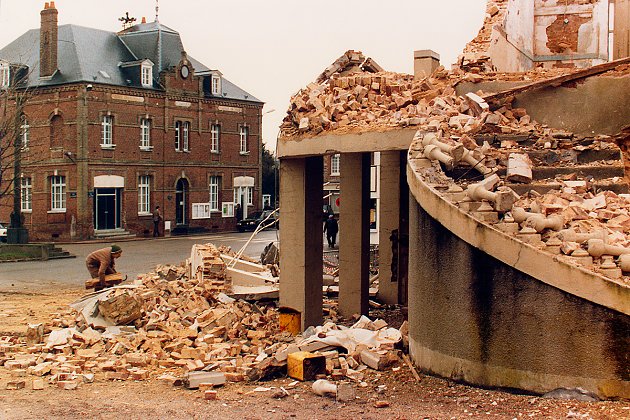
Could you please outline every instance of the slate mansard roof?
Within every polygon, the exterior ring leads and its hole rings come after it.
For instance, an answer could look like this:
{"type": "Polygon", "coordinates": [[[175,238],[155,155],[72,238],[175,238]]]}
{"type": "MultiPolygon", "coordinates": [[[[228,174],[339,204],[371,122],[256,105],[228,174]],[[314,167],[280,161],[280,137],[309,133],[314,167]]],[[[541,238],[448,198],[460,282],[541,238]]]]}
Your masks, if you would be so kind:
{"type": "MultiPolygon", "coordinates": [[[[96,83],[120,86],[129,86],[122,64],[141,61],[148,59],[154,63],[153,70],[154,86],[158,86],[159,72],[177,66],[184,50],[179,33],[157,22],[136,25],[124,31],[117,33],[74,25],[62,25],[58,27],[58,71],[50,78],[39,78],[40,29],[34,29],[28,31],[0,50],[0,60],[28,66],[29,72],[28,86],[54,86],[79,82],[96,83]]],[[[222,77],[222,98],[254,102],[263,102],[222,77]]],[[[189,56],[188,59],[194,68],[196,74],[209,74],[211,69],[189,56]]]]}

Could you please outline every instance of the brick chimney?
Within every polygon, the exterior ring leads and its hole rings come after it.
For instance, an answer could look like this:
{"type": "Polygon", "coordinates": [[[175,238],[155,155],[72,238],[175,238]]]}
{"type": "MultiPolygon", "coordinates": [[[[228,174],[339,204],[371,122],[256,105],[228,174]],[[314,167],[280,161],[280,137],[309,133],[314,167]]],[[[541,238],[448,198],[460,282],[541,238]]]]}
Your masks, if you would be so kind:
{"type": "Polygon", "coordinates": [[[41,12],[40,43],[40,77],[51,77],[57,69],[57,57],[58,47],[57,43],[58,35],[58,12],[53,1],[46,2],[44,8],[41,12]]]}
{"type": "Polygon", "coordinates": [[[431,75],[436,68],[440,66],[440,58],[439,54],[431,50],[415,50],[414,53],[414,80],[420,80],[431,75]]]}

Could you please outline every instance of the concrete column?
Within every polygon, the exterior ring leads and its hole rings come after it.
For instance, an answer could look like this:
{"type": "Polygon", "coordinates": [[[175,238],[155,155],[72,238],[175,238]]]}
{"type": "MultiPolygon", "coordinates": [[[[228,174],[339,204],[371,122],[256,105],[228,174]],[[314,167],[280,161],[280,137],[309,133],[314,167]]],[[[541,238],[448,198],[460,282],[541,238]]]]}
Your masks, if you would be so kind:
{"type": "Polygon", "coordinates": [[[369,306],[369,239],[370,235],[369,224],[370,192],[370,153],[350,153],[341,155],[340,166],[340,181],[341,203],[340,207],[339,278],[339,310],[342,316],[349,317],[355,314],[368,314],[369,306]]]}
{"type": "Polygon", "coordinates": [[[613,59],[616,60],[630,56],[630,0],[615,0],[614,6],[615,5],[613,49],[613,59]]]}
{"type": "Polygon", "coordinates": [[[414,79],[418,80],[430,76],[433,72],[440,64],[440,58],[439,54],[431,50],[418,50],[414,52],[414,79]]]}
{"type": "Polygon", "coordinates": [[[380,153],[380,195],[379,224],[379,299],[388,304],[399,304],[398,259],[392,249],[392,235],[395,231],[397,237],[399,233],[400,203],[400,151],[389,151],[380,153]]]}
{"type": "Polygon", "coordinates": [[[281,159],[280,164],[280,199],[281,227],[279,231],[280,241],[280,305],[292,308],[301,313],[302,329],[322,324],[322,277],[323,273],[322,208],[323,158],[320,156],[300,159],[281,159]]]}

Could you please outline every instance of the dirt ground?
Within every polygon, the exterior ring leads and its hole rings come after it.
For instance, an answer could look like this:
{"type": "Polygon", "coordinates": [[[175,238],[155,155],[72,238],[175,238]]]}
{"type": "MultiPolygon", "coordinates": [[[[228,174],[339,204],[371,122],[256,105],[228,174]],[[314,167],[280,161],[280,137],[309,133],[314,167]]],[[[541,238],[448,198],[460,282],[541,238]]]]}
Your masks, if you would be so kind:
{"type": "MultiPolygon", "coordinates": [[[[503,419],[540,418],[616,419],[630,418],[630,401],[581,402],[573,400],[559,400],[470,387],[420,373],[420,382],[416,381],[407,366],[402,365],[386,372],[369,371],[362,386],[355,384],[356,396],[354,402],[340,403],[331,398],[317,396],[311,390],[311,382],[297,383],[287,377],[259,383],[232,383],[218,389],[218,400],[206,402],[201,391],[187,390],[157,379],[140,382],[108,381],[97,374],[94,383],[81,385],[78,390],[62,390],[49,383],[42,391],[31,391],[31,377],[26,377],[26,388],[21,390],[5,390],[7,381],[15,379],[13,372],[0,368],[0,419],[63,419],[86,418],[113,419],[123,418],[136,419],[153,418],[266,419],[420,419],[498,418],[503,419]],[[289,395],[277,400],[273,395],[281,387],[285,388],[289,395]],[[376,408],[377,402],[387,407],[376,408]]],[[[55,313],[65,310],[67,304],[83,294],[81,289],[63,289],[54,293],[7,291],[0,291],[0,335],[24,335],[27,323],[46,322],[55,313]]]]}

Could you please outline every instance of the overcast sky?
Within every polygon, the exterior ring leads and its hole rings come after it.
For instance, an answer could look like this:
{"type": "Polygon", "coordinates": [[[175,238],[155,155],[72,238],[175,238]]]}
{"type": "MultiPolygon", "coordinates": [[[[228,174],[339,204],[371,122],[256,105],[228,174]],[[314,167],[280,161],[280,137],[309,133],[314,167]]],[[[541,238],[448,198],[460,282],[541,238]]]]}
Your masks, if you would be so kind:
{"type": "MultiPolygon", "coordinates": [[[[274,148],[279,125],[285,114],[291,95],[315,79],[318,74],[348,49],[360,50],[389,71],[413,73],[413,50],[432,49],[440,54],[444,65],[449,68],[469,40],[475,36],[483,21],[486,0],[316,0],[309,1],[293,0],[159,0],[159,19],[161,23],[179,32],[188,54],[211,68],[220,70],[225,77],[265,103],[264,112],[275,110],[264,116],[263,139],[270,149],[274,148]]],[[[122,29],[118,19],[126,12],[139,20],[145,15],[150,22],[155,19],[155,0],[55,0],[60,24],[71,24],[113,31],[122,29]]],[[[0,0],[0,47],[4,46],[28,30],[39,27],[44,0],[0,0]]]]}

